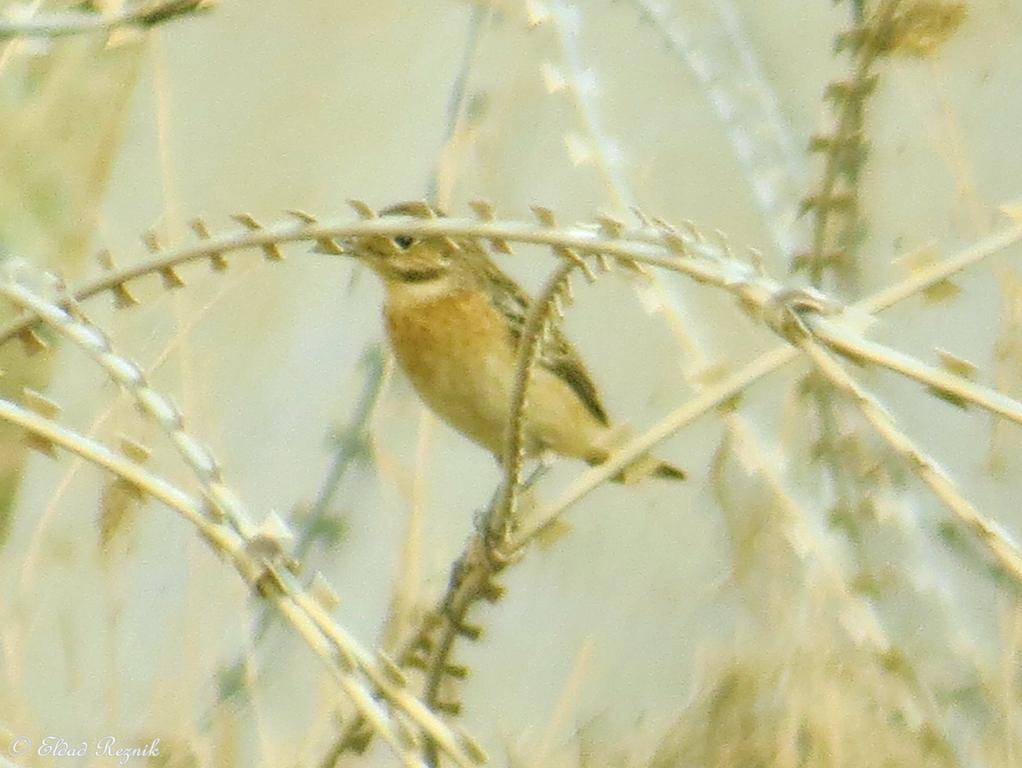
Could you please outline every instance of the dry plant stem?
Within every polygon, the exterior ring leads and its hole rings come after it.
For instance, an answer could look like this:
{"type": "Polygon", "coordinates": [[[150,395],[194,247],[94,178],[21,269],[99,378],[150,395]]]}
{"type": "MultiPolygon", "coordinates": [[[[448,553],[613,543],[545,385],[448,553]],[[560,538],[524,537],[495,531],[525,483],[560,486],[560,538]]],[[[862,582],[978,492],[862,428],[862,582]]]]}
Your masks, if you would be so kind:
{"type": "MultiPolygon", "coordinates": [[[[795,240],[792,229],[799,198],[798,188],[805,173],[804,157],[795,147],[792,132],[778,109],[776,96],[763,76],[755,51],[743,29],[737,10],[729,0],[714,0],[712,6],[719,23],[707,31],[681,26],[686,12],[679,7],[671,11],[643,0],[632,0],[641,18],[649,20],[663,38],[669,51],[682,61],[701,86],[704,95],[724,127],[734,153],[744,169],[780,253],[790,254],[795,240]],[[726,40],[718,33],[726,30],[726,40]]],[[[624,182],[612,138],[603,132],[597,93],[585,86],[592,71],[586,69],[578,44],[578,10],[559,3],[547,18],[559,45],[565,91],[573,104],[582,132],[588,135],[590,160],[594,163],[614,204],[622,209],[635,207],[635,197],[624,182]]],[[[757,470],[788,503],[793,522],[804,515],[784,487],[784,483],[740,413],[731,411],[723,420],[757,470]]],[[[683,318],[683,303],[654,277],[651,287],[685,353],[691,371],[707,364],[699,340],[688,330],[698,322],[683,318]]],[[[688,377],[698,392],[705,388],[697,377],[688,377]]]]}
{"type": "MultiPolygon", "coordinates": [[[[617,471],[667,437],[706,413],[734,397],[753,382],[797,357],[797,349],[793,347],[780,347],[762,356],[741,371],[702,393],[669,415],[654,427],[625,446],[605,463],[582,474],[555,502],[534,512],[530,519],[525,521],[511,543],[514,548],[525,546],[577,501],[604,482],[617,471]]],[[[1022,585],[1022,562],[1014,546],[988,522],[956,491],[951,483],[935,464],[894,428],[882,430],[873,419],[884,414],[878,406],[865,415],[897,452],[910,460],[910,465],[920,467],[920,476],[948,508],[974,532],[1004,568],[1022,585]]],[[[868,398],[845,373],[857,393],[868,398]]]]}
{"type": "Polygon", "coordinates": [[[367,367],[368,371],[358,403],[351,421],[337,437],[338,449],[327,476],[323,483],[316,500],[308,516],[303,522],[304,528],[295,547],[295,556],[300,560],[306,556],[315,539],[315,528],[327,515],[339,487],[349,469],[362,457],[367,456],[369,451],[368,438],[369,423],[373,416],[386,379],[382,347],[372,346],[363,359],[363,365],[367,367]]]}
{"type": "Polygon", "coordinates": [[[817,339],[831,349],[857,361],[866,361],[886,368],[960,400],[977,405],[992,413],[1022,425],[1022,403],[990,388],[964,379],[923,363],[910,356],[888,347],[865,339],[821,318],[809,316],[805,319],[817,339]]]}
{"type": "MultiPolygon", "coordinates": [[[[602,254],[627,260],[634,260],[682,272],[697,280],[723,287],[753,277],[750,265],[733,257],[724,248],[687,233],[677,235],[685,251],[682,257],[665,244],[663,231],[649,229],[620,232],[618,236],[608,236],[595,227],[547,227],[530,222],[449,218],[429,219],[387,217],[344,223],[314,222],[289,220],[255,230],[247,228],[209,238],[195,244],[145,257],[127,267],[122,267],[83,284],[73,291],[73,297],[80,301],[118,288],[134,280],[166,271],[190,262],[215,259],[234,251],[268,248],[294,242],[313,242],[358,238],[370,235],[451,236],[533,244],[574,251],[582,255],[602,254]]],[[[983,240],[953,257],[942,261],[875,295],[876,306],[860,303],[852,306],[871,312],[890,306],[1021,240],[1022,225],[1016,225],[983,240]]],[[[30,313],[0,329],[0,344],[32,328],[39,318],[30,313]]]]}
{"type": "Polygon", "coordinates": [[[89,438],[7,400],[0,399],[0,419],[16,425],[48,444],[59,447],[109,471],[180,514],[197,528],[216,545],[220,536],[211,526],[204,514],[202,504],[134,462],[97,441],[89,438]]]}
{"type": "MultiPolygon", "coordinates": [[[[433,615],[439,620],[438,639],[430,642],[431,651],[424,664],[427,672],[423,697],[430,706],[455,713],[461,709],[455,701],[441,701],[441,686],[451,673],[450,658],[458,636],[477,639],[481,630],[467,621],[468,611],[480,600],[493,598],[501,589],[492,581],[508,562],[496,560],[483,535],[477,533],[471,539],[464,553],[453,567],[449,587],[441,603],[441,609],[433,615]]],[[[436,754],[431,752],[426,754],[431,766],[436,764],[436,754]]],[[[416,633],[415,639],[425,639],[429,632],[416,633]]],[[[399,663],[408,664],[409,658],[399,658],[399,663]]]]}
{"type": "MultiPolygon", "coordinates": [[[[50,444],[67,450],[109,471],[176,512],[195,527],[214,550],[229,559],[245,581],[254,586],[264,582],[266,573],[274,567],[251,553],[247,542],[232,529],[207,517],[205,505],[139,465],[96,441],[85,437],[53,421],[28,411],[13,403],[0,399],[0,418],[17,425],[50,444]]],[[[372,697],[351,669],[346,668],[343,652],[329,646],[325,637],[302,612],[295,611],[293,595],[287,594],[286,587],[282,593],[273,592],[267,596],[308,643],[326,662],[337,682],[356,702],[362,714],[401,755],[406,749],[390,717],[372,697]]],[[[421,765],[405,760],[406,765],[421,765]]]]}
{"type": "MultiPolygon", "coordinates": [[[[649,430],[626,444],[604,464],[584,472],[556,501],[534,511],[513,540],[514,547],[523,546],[577,502],[628,463],[700,416],[720,406],[763,377],[796,359],[799,352],[792,346],[780,346],[762,355],[739,371],[703,392],[670,414],[649,430]]],[[[981,241],[951,257],[935,264],[853,305],[852,309],[869,313],[883,311],[1022,240],[1022,226],[1014,226],[981,241]]]]}
{"type": "Polygon", "coordinates": [[[109,31],[125,26],[147,27],[189,14],[206,10],[213,6],[212,0],[150,0],[145,2],[127,3],[123,9],[114,13],[88,12],[65,12],[41,14],[22,19],[0,18],[0,39],[20,37],[59,37],[99,31],[109,31]]]}
{"type": "MultiPolygon", "coordinates": [[[[336,624],[318,602],[306,593],[302,592],[295,595],[295,601],[315,622],[315,626],[326,629],[324,634],[340,648],[345,648],[351,662],[360,667],[379,693],[390,704],[403,713],[422,730],[429,740],[430,745],[438,748],[464,768],[480,764],[481,760],[471,758],[458,743],[458,737],[441,722],[430,708],[409,692],[403,679],[392,680],[391,662],[377,663],[373,656],[356,644],[353,639],[340,625],[336,624]]],[[[477,747],[473,751],[478,754],[482,751],[477,747]]]]}
{"type": "Polygon", "coordinates": [[[798,347],[811,359],[821,373],[835,388],[845,393],[853,400],[869,423],[890,448],[903,458],[920,478],[968,530],[974,533],[993,556],[1001,568],[1010,575],[1017,586],[1022,586],[1022,557],[1005,535],[982,517],[979,513],[958,491],[952,481],[934,460],[918,448],[905,433],[901,431],[877,399],[863,390],[841,366],[815,339],[808,335],[798,342],[798,347]]]}
{"type": "Polygon", "coordinates": [[[913,271],[912,275],[853,304],[853,308],[873,314],[885,310],[982,261],[1022,241],[1022,224],[1016,224],[981,240],[951,256],[934,263],[920,270],[913,271]]]}
{"type": "MultiPolygon", "coordinates": [[[[812,285],[820,287],[828,273],[833,279],[830,285],[854,290],[858,275],[857,253],[859,244],[857,228],[863,224],[859,214],[860,174],[865,155],[865,105],[871,93],[871,70],[877,58],[877,47],[871,43],[889,21],[899,0],[881,0],[878,8],[867,21],[862,19],[861,8],[853,10],[856,32],[865,35],[865,43],[852,51],[852,69],[846,81],[828,85],[828,95],[835,106],[834,125],[824,137],[815,137],[809,147],[824,154],[822,178],[814,195],[804,199],[803,205],[812,212],[812,236],[810,252],[803,256],[812,285]]],[[[808,397],[817,414],[817,445],[822,454],[837,455],[843,442],[841,423],[845,413],[833,399],[831,388],[813,386],[808,397]]],[[[832,485],[834,509],[845,518],[872,493],[872,489],[844,461],[829,461],[826,466],[832,485]]],[[[871,450],[853,434],[848,437],[862,452],[871,450]]],[[[859,553],[859,545],[855,536],[850,536],[854,550],[859,553]]]]}
{"type": "Polygon", "coordinates": [[[203,486],[204,494],[217,515],[225,517],[244,538],[249,539],[255,537],[255,529],[239,498],[224,483],[219,466],[207,448],[194,439],[185,429],[182,415],[168,399],[150,387],[140,367],[131,361],[114,353],[106,336],[97,328],[75,318],[71,313],[20,285],[9,281],[0,282],[0,294],[21,308],[30,310],[61,334],[81,348],[133,397],[143,413],[157,423],[174,445],[183,459],[203,486]]]}
{"type": "Polygon", "coordinates": [[[398,712],[406,716],[460,765],[466,767],[475,763],[458,744],[455,736],[435,715],[388,677],[385,662],[382,666],[306,594],[304,589],[283,565],[286,561],[281,550],[267,556],[262,533],[251,522],[242,502],[223,484],[217,464],[208,451],[184,431],[182,417],[167,399],[149,387],[137,365],[114,353],[102,332],[77,320],[69,313],[18,284],[0,280],[0,293],[17,305],[34,312],[56,330],[86,351],[120,384],[128,390],[145,413],[153,418],[165,431],[202,484],[205,497],[218,513],[206,519],[217,524],[223,518],[237,534],[243,547],[265,553],[235,563],[247,582],[257,586],[322,658],[336,661],[329,666],[342,688],[350,695],[361,713],[374,727],[385,726],[390,732],[381,732],[407,765],[421,765],[421,761],[405,754],[406,745],[400,737],[401,726],[390,726],[392,719],[364,689],[353,687],[350,672],[358,672],[371,682],[376,693],[398,712]]]}
{"type": "Polygon", "coordinates": [[[748,386],[799,357],[797,350],[789,346],[780,346],[761,356],[738,372],[709,387],[659,421],[654,427],[630,441],[609,457],[606,462],[583,472],[554,502],[534,510],[523,521],[509,546],[516,550],[524,547],[579,500],[619,472],[623,468],[653,447],[692,422],[736,397],[748,386]]]}
{"type": "MultiPolygon", "coordinates": [[[[316,539],[316,528],[328,513],[334,496],[348,470],[368,448],[366,444],[368,424],[375,410],[385,379],[382,352],[379,347],[372,347],[363,362],[369,369],[353,419],[338,438],[339,446],[327,476],[323,483],[315,503],[308,515],[302,521],[302,529],[292,554],[299,563],[303,562],[316,539]]],[[[263,640],[278,614],[266,607],[257,620],[252,637],[252,647],[248,648],[230,664],[224,668],[224,672],[232,672],[243,669],[253,648],[263,640]]],[[[229,697],[221,693],[218,702],[226,701],[229,697]]]]}
{"type": "MultiPolygon", "coordinates": [[[[847,226],[838,239],[851,240],[858,216],[858,172],[861,158],[849,158],[849,147],[854,154],[861,147],[864,116],[864,102],[867,97],[870,73],[879,53],[878,49],[867,42],[857,51],[855,66],[850,79],[849,92],[841,100],[834,133],[828,137],[830,150],[826,154],[825,166],[819,189],[813,197],[813,228],[811,250],[809,256],[809,275],[811,283],[818,288],[822,283],[825,271],[831,270],[840,278],[849,278],[853,264],[849,254],[832,263],[828,258],[828,250],[832,245],[836,248],[846,247],[850,243],[834,242],[830,232],[833,213],[838,209],[836,188],[841,177],[847,178],[849,199],[842,204],[847,226]]],[[[882,5],[874,14],[875,19],[867,19],[861,22],[869,30],[871,38],[889,25],[900,0],[882,0],[882,5]]]]}
{"type": "MultiPolygon", "coordinates": [[[[458,636],[475,633],[465,632],[466,616],[475,603],[494,593],[493,578],[509,563],[516,550],[507,548],[517,524],[517,501],[522,479],[529,387],[547,328],[576,262],[568,261],[560,265],[530,306],[518,347],[516,371],[503,458],[504,480],[501,489],[457,563],[439,613],[442,623],[426,666],[425,701],[432,706],[440,705],[441,687],[448,674],[458,636]]],[[[428,753],[430,765],[435,764],[436,756],[428,753]]]]}
{"type": "MultiPolygon", "coordinates": [[[[778,112],[774,95],[764,79],[730,0],[714,0],[713,7],[728,34],[725,45],[711,33],[701,40],[697,30],[682,28],[664,9],[641,0],[632,1],[663,35],[670,50],[680,58],[698,80],[706,98],[724,126],[736,157],[744,168],[779,252],[791,258],[797,238],[792,229],[799,197],[798,186],[805,173],[804,161],[791,140],[791,133],[778,112]],[[746,126],[770,126],[765,130],[748,131],[746,126]]],[[[831,599],[839,601],[841,614],[858,616],[857,626],[870,629],[851,638],[855,644],[865,643],[881,663],[889,656],[890,642],[869,605],[853,593],[822,545],[815,543],[817,535],[805,521],[806,515],[785,486],[774,464],[767,459],[756,435],[740,412],[725,409],[721,419],[733,439],[736,456],[750,472],[761,476],[785,511],[785,525],[802,545],[790,547],[807,571],[825,578],[831,599]]],[[[589,118],[599,113],[594,94],[582,86],[585,75],[577,56],[570,55],[576,24],[565,23],[563,5],[550,15],[562,49],[564,88],[573,101],[584,131],[589,132],[589,152],[616,204],[623,208],[635,198],[620,184],[621,177],[611,160],[615,155],[607,137],[599,131],[599,121],[589,118]]],[[[671,327],[680,338],[693,370],[706,362],[698,341],[690,335],[678,312],[678,299],[662,289],[664,309],[670,313],[671,327]]],[[[697,378],[690,380],[698,392],[706,386],[697,378]]],[[[942,720],[933,708],[928,714],[935,724],[942,720]]],[[[910,675],[917,692],[917,676],[910,675]]]]}
{"type": "Polygon", "coordinates": [[[587,71],[583,61],[578,40],[579,11],[570,3],[565,0],[555,0],[548,19],[552,25],[561,60],[566,70],[567,89],[580,122],[583,133],[589,136],[593,147],[592,162],[616,198],[616,204],[624,209],[633,203],[626,199],[622,191],[627,189],[619,157],[620,153],[614,148],[614,143],[603,127],[600,113],[587,89],[582,84],[587,71]]]}
{"type": "Polygon", "coordinates": [[[576,264],[572,262],[564,262],[549,279],[544,288],[532,303],[518,344],[516,368],[503,460],[505,475],[501,493],[482,525],[491,549],[498,548],[508,541],[516,525],[517,499],[522,481],[528,401],[528,392],[537,360],[542,348],[543,340],[555,309],[557,299],[565,289],[568,279],[576,264]]]}
{"type": "MultiPolygon", "coordinates": [[[[79,461],[70,463],[66,472],[54,488],[49,500],[40,513],[30,547],[25,554],[21,577],[21,589],[27,590],[32,582],[45,537],[41,534],[55,515],[72,479],[82,465],[79,461]]],[[[186,338],[202,320],[211,305],[208,303],[190,317],[186,326],[181,328],[175,337],[177,343],[186,338]]],[[[97,415],[84,433],[88,438],[96,434],[115,411],[115,406],[111,404],[97,415]]],[[[150,374],[158,370],[172,353],[174,347],[172,343],[164,347],[149,363],[150,374]]],[[[223,285],[218,291],[213,301],[232,289],[229,285],[223,285]]]]}
{"type": "MultiPolygon", "coordinates": [[[[440,705],[440,689],[450,670],[450,660],[459,636],[475,636],[473,630],[466,631],[467,613],[475,603],[500,593],[492,579],[511,561],[516,549],[508,547],[517,524],[517,500],[522,480],[529,387],[546,332],[571,273],[579,265],[574,261],[566,261],[559,266],[530,306],[518,347],[516,369],[503,460],[505,474],[502,488],[454,568],[447,592],[441,602],[441,626],[426,665],[425,701],[432,706],[440,705]]],[[[435,764],[435,755],[429,755],[431,764],[435,764]]]]}
{"type": "MultiPolygon", "coordinates": [[[[116,290],[137,279],[158,274],[195,261],[221,259],[224,254],[242,250],[271,248],[293,242],[316,242],[357,238],[373,235],[407,234],[413,236],[447,235],[511,241],[577,250],[585,255],[603,253],[628,260],[629,252],[637,249],[651,259],[666,255],[660,233],[653,231],[627,232],[629,238],[608,238],[594,228],[570,227],[548,227],[530,222],[445,218],[429,219],[386,217],[334,224],[292,219],[256,229],[249,227],[206,239],[192,245],[147,256],[128,266],[118,268],[84,283],[73,291],[73,297],[80,301],[99,294],[116,290]]],[[[27,330],[39,319],[30,313],[0,329],[0,344],[27,330]]],[[[720,248],[690,238],[685,244],[695,254],[718,258],[722,255],[720,248]]],[[[735,261],[739,268],[747,269],[746,263],[735,261]]]]}
{"type": "Polygon", "coordinates": [[[650,0],[629,0],[643,20],[647,20],[662,38],[669,52],[682,62],[699,86],[708,105],[713,111],[731,147],[732,153],[743,169],[747,182],[779,252],[787,257],[791,256],[798,238],[793,234],[800,193],[807,170],[804,154],[798,149],[793,131],[782,113],[777,96],[764,73],[762,63],[741,22],[740,13],[731,0],[714,0],[710,3],[717,18],[713,24],[686,23],[686,14],[693,14],[684,4],[668,5],[650,0]]]}

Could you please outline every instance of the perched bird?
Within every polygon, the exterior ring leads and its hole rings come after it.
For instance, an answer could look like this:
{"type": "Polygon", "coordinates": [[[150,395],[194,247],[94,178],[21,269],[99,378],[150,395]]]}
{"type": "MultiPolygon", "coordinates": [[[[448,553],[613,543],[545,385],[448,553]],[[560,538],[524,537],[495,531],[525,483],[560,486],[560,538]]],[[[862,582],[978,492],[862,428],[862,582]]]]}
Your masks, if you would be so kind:
{"type": "MultiPolygon", "coordinates": [[[[359,239],[354,253],[382,279],[386,293],[384,315],[390,343],[399,364],[429,408],[450,425],[502,460],[514,386],[518,345],[530,303],[527,294],[492,262],[481,246],[472,239],[421,238],[372,236],[359,239]]],[[[528,392],[524,449],[528,457],[547,450],[595,464],[604,462],[614,447],[626,438],[626,431],[612,425],[586,367],[572,345],[559,330],[553,329],[542,345],[528,392]]],[[[643,456],[622,470],[614,479],[625,483],[651,475],[684,480],[685,472],[650,456],[643,456]]],[[[381,213],[423,215],[423,204],[402,204],[381,213]]]]}

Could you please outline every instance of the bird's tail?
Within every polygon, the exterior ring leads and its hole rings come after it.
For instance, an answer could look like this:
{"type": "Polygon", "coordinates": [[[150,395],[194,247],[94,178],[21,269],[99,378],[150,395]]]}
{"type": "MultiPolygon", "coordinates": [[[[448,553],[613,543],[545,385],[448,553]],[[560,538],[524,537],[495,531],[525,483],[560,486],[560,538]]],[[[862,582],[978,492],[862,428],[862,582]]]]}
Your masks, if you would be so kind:
{"type": "MultiPolygon", "coordinates": [[[[650,477],[674,480],[684,480],[687,476],[685,471],[650,454],[643,454],[625,466],[611,478],[615,482],[630,484],[638,482],[650,477]]],[[[630,431],[617,429],[611,443],[616,447],[624,443],[630,436],[630,431]]],[[[604,463],[610,455],[610,451],[604,450],[588,459],[590,464],[595,465],[604,463]]]]}

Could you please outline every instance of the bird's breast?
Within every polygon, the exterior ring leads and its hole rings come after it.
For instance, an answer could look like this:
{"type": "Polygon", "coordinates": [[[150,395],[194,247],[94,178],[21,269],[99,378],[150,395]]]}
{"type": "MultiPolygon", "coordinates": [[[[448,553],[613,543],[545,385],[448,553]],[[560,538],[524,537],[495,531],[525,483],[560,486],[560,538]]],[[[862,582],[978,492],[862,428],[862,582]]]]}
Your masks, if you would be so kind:
{"type": "Polygon", "coordinates": [[[391,299],[384,308],[388,335],[397,360],[423,399],[436,413],[475,441],[494,451],[500,450],[513,381],[515,351],[505,319],[484,293],[461,290],[427,301],[404,302],[391,299]]]}

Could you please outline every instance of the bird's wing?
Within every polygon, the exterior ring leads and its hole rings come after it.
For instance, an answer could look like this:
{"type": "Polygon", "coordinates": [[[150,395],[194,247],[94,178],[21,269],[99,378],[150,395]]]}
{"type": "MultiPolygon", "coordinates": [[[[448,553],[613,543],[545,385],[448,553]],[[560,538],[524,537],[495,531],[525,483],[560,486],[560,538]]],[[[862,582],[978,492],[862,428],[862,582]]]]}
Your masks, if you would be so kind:
{"type": "MultiPolygon", "coordinates": [[[[558,328],[551,326],[542,344],[537,363],[561,379],[575,392],[587,409],[601,424],[609,425],[609,419],[592,379],[580,356],[571,343],[558,328]]],[[[508,325],[515,343],[519,342],[524,328],[530,302],[529,297],[515,282],[497,268],[485,253],[475,252],[470,256],[484,274],[484,283],[489,286],[493,302],[508,320],[508,325]]]]}
{"type": "Polygon", "coordinates": [[[609,419],[588,371],[572,345],[559,330],[553,329],[540,354],[539,363],[566,382],[576,393],[586,407],[601,424],[609,426],[609,419]]]}

